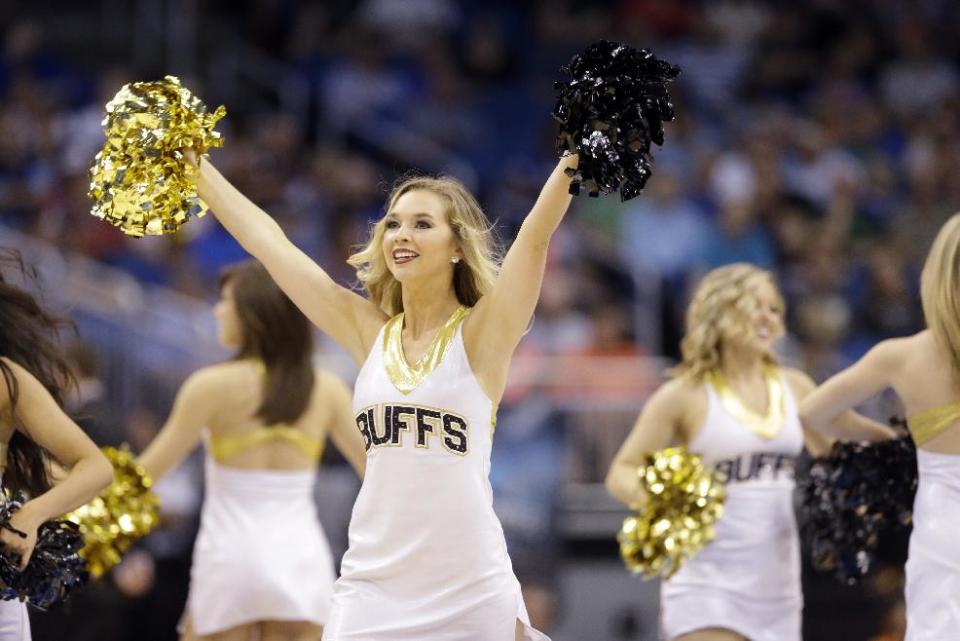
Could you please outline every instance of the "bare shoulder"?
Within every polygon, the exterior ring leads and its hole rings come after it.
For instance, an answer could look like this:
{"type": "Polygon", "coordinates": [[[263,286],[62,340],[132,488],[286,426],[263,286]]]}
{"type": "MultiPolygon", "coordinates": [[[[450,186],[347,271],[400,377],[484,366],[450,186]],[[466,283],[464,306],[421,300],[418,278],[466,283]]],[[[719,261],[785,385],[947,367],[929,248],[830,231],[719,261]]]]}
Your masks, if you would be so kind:
{"type": "Polygon", "coordinates": [[[354,355],[358,363],[362,363],[373,349],[374,344],[382,329],[391,318],[381,309],[377,307],[371,302],[368,309],[361,317],[356,319],[359,334],[364,354],[354,355]]]}
{"type": "Polygon", "coordinates": [[[933,334],[927,330],[908,337],[884,340],[879,343],[869,350],[862,360],[874,368],[898,368],[903,362],[905,357],[917,352],[935,348],[933,334]]]}
{"type": "Polygon", "coordinates": [[[703,382],[687,376],[682,376],[670,380],[660,387],[648,400],[642,414],[645,415],[644,421],[653,421],[674,426],[675,433],[680,442],[689,442],[703,423],[707,412],[707,396],[703,382]]]}
{"type": "Polygon", "coordinates": [[[24,367],[16,361],[5,356],[0,356],[0,360],[10,369],[12,373],[18,380],[27,379],[27,380],[36,378],[24,367]]]}
{"type": "MultiPolygon", "coordinates": [[[[12,375],[18,388],[22,390],[24,386],[37,386],[32,389],[37,389],[42,388],[42,384],[32,372],[18,362],[5,356],[0,358],[12,375]]],[[[13,392],[10,390],[5,376],[0,376],[0,402],[4,407],[8,404],[13,392]]]]}
{"type": "Polygon", "coordinates": [[[938,346],[933,332],[929,330],[924,330],[912,336],[890,340],[884,342],[894,344],[891,349],[900,350],[900,355],[911,353],[917,350],[929,349],[938,350],[938,346]]]}
{"type": "Polygon", "coordinates": [[[702,383],[685,376],[681,376],[669,380],[665,383],[657,390],[656,394],[667,400],[676,401],[693,401],[704,396],[702,383]]]}
{"type": "Polygon", "coordinates": [[[350,389],[341,378],[332,372],[321,368],[315,368],[315,382],[314,387],[317,400],[322,401],[334,398],[339,398],[345,395],[350,395],[350,389]]]}
{"type": "Polygon", "coordinates": [[[656,406],[670,408],[675,415],[695,416],[703,413],[706,406],[706,395],[703,383],[685,376],[681,376],[670,380],[661,386],[649,399],[648,403],[656,406]]]}
{"type": "Polygon", "coordinates": [[[805,371],[790,367],[781,367],[780,370],[782,377],[794,395],[801,398],[813,391],[817,387],[815,382],[805,371]]]}
{"type": "Polygon", "coordinates": [[[195,371],[188,377],[187,381],[193,381],[197,384],[225,383],[243,376],[247,376],[251,373],[256,371],[250,361],[236,360],[231,360],[202,367],[195,371]]]}
{"type": "MultiPolygon", "coordinates": [[[[234,361],[229,361],[200,368],[189,375],[184,381],[180,389],[181,395],[218,397],[219,398],[235,398],[234,394],[241,392],[240,385],[244,364],[249,370],[249,365],[234,361]]],[[[251,376],[247,372],[247,377],[251,376]]]]}
{"type": "MultiPolygon", "coordinates": [[[[31,374],[17,362],[7,357],[0,357],[0,359],[16,380],[18,384],[23,381],[26,377],[33,378],[31,374]]],[[[12,390],[9,388],[6,376],[0,376],[0,410],[6,410],[10,405],[10,400],[12,396],[12,390]]]]}

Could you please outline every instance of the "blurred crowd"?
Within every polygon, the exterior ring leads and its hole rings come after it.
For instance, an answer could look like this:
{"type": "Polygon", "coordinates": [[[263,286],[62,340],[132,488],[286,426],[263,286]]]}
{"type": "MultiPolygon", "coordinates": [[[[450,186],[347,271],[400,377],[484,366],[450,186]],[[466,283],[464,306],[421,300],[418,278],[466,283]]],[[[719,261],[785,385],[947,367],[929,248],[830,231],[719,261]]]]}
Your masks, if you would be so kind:
{"type": "MultiPolygon", "coordinates": [[[[196,22],[198,56],[219,60],[229,47],[252,49],[301,81],[314,107],[293,115],[262,86],[234,86],[223,129],[227,145],[213,158],[242,190],[279,220],[295,240],[344,283],[354,280],[343,259],[381,209],[386,186],[409,169],[456,174],[475,190],[507,240],[535,197],[553,159],[552,86],[560,65],[588,42],[603,37],[649,47],[684,69],[673,90],[679,115],[656,158],[655,174],[645,194],[632,201],[579,199],[555,246],[549,294],[530,342],[546,353],[577,351],[675,353],[687,286],[700,271],[744,259],[776,270],[790,304],[790,329],[804,347],[803,360],[815,375],[825,373],[878,339],[917,330],[916,271],[933,233],[960,200],[960,112],[957,71],[959,8],[948,0],[905,3],[884,0],[784,2],[741,0],[657,2],[653,0],[500,2],[470,3],[451,0],[206,3],[196,22]],[[659,334],[636,335],[637,283],[644,292],[656,280],[660,293],[642,304],[659,306],[659,334]]],[[[42,18],[17,9],[4,22],[0,72],[0,215],[3,221],[131,272],[140,280],[207,297],[220,267],[243,254],[212,220],[195,221],[174,239],[127,240],[88,216],[87,169],[100,144],[102,106],[123,82],[166,72],[159,60],[146,70],[126,67],[124,52],[103,51],[104,63],[84,67],[42,18]]],[[[213,106],[222,98],[217,66],[183,80],[213,106]]]]}
{"type": "MultiPolygon", "coordinates": [[[[413,170],[457,175],[477,194],[505,243],[510,241],[554,163],[553,82],[570,56],[601,37],[650,48],[684,70],[672,90],[678,114],[655,158],[654,175],[643,195],[633,200],[577,198],[553,245],[543,298],[522,350],[547,357],[676,355],[688,289],[704,270],[743,260],[774,270],[787,299],[789,335],[784,355],[819,380],[848,363],[876,341],[917,331],[922,325],[917,288],[921,262],[939,225],[960,206],[960,4],[949,0],[671,0],[538,0],[529,2],[445,0],[340,0],[329,2],[202,2],[202,10],[185,15],[192,65],[132,55],[138,37],[77,39],[70,12],[94,13],[103,32],[131,31],[136,15],[111,11],[119,3],[97,2],[99,13],[75,3],[0,3],[0,222],[129,272],[142,282],[210,300],[220,268],[245,254],[211,217],[192,221],[176,237],[129,239],[89,216],[88,167],[102,143],[102,107],[124,82],[175,73],[212,107],[225,102],[229,113],[220,126],[227,144],[212,159],[242,191],[276,218],[294,240],[345,285],[355,279],[344,260],[380,212],[386,190],[397,177],[413,170]]],[[[501,422],[513,456],[523,458],[524,442],[563,456],[564,420],[534,385],[507,399],[501,422]]],[[[531,518],[529,507],[557,490],[557,468],[546,466],[532,488],[533,500],[503,492],[504,524],[538,555],[555,553],[535,543],[552,527],[551,516],[531,518]]],[[[655,374],[606,370],[608,384],[632,391],[656,384],[655,374]]],[[[519,492],[509,473],[518,466],[503,465],[501,486],[519,492]]]]}
{"type": "MultiPolygon", "coordinates": [[[[790,305],[790,325],[814,374],[827,372],[874,341],[918,329],[915,273],[934,231],[960,200],[960,105],[957,67],[960,8],[948,1],[822,0],[801,3],[746,0],[656,2],[652,0],[496,2],[358,0],[353,2],[210,3],[196,20],[203,38],[197,55],[216,55],[240,41],[301,79],[315,105],[304,118],[287,112],[260,86],[232,90],[245,99],[232,105],[222,126],[227,144],[213,158],[244,192],[278,219],[299,244],[345,283],[354,278],[342,261],[380,211],[386,186],[409,169],[456,174],[475,190],[507,240],[530,205],[553,159],[552,82],[571,55],[600,36],[649,47],[684,69],[673,90],[679,114],[656,158],[655,174],[645,194],[632,201],[579,199],[556,245],[548,295],[530,342],[545,352],[591,351],[675,353],[689,281],[705,269],[743,259],[776,270],[790,305]],[[660,335],[637,337],[633,294],[650,279],[663,285],[650,305],[660,305],[660,335]]],[[[174,239],[128,240],[88,217],[87,168],[102,142],[101,107],[124,81],[158,75],[162,68],[133,69],[121,54],[94,68],[80,66],[40,19],[19,13],[5,25],[0,63],[0,213],[3,221],[136,274],[138,279],[206,297],[220,267],[243,253],[210,219],[192,223],[174,239]]],[[[184,81],[212,105],[218,102],[216,67],[184,81]]]]}

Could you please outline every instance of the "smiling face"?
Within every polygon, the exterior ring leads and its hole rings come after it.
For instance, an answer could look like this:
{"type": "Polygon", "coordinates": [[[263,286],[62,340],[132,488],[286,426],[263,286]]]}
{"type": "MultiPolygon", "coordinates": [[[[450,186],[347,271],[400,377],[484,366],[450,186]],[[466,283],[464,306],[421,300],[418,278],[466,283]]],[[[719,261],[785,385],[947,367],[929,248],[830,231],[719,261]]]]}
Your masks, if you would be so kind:
{"type": "Polygon", "coordinates": [[[764,354],[772,354],[775,342],[785,334],[783,301],[778,291],[769,278],[764,275],[755,277],[755,282],[747,288],[743,300],[737,304],[738,312],[742,317],[741,322],[731,326],[731,332],[724,332],[722,339],[725,344],[764,354]]]}
{"type": "Polygon", "coordinates": [[[689,376],[700,381],[704,375],[721,367],[722,353],[736,352],[748,360],[756,357],[770,365],[775,365],[777,361],[772,345],[785,333],[783,299],[770,272],[747,263],[735,263],[712,270],[699,283],[693,293],[686,315],[686,332],[681,344],[682,362],[672,371],[672,375],[689,376]]]}
{"type": "Polygon", "coordinates": [[[398,197],[383,221],[383,232],[382,249],[388,268],[396,280],[402,283],[415,279],[447,272],[451,274],[455,266],[450,259],[460,254],[453,231],[449,224],[444,201],[439,195],[426,190],[411,190],[398,197]]]}

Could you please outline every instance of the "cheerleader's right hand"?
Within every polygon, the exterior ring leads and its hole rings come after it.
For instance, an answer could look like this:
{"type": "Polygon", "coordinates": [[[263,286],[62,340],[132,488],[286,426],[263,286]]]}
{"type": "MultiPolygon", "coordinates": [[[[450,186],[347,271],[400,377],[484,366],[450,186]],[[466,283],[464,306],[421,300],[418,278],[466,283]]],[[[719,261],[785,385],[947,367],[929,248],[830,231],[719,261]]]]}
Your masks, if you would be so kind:
{"type": "Polygon", "coordinates": [[[37,539],[37,530],[42,521],[35,520],[27,510],[27,505],[10,518],[10,527],[26,535],[25,537],[19,533],[7,528],[0,528],[0,542],[6,554],[19,559],[19,568],[22,572],[26,567],[32,555],[37,539]]]}

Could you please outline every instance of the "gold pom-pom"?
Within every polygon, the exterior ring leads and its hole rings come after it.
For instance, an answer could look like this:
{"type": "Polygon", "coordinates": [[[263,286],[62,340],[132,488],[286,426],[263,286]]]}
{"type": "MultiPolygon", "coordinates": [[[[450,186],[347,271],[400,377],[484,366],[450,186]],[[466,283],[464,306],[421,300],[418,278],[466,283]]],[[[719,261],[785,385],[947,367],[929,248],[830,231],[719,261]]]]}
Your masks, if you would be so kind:
{"type": "Polygon", "coordinates": [[[67,515],[66,519],[79,525],[85,543],[79,554],[85,560],[89,572],[95,579],[119,563],[123,554],[134,542],[147,534],[157,525],[159,518],[159,498],[151,491],[152,481],[125,444],[120,450],[109,446],[102,449],[114,468],[114,479],[96,498],[67,515]]]}
{"type": "Polygon", "coordinates": [[[693,455],[682,446],[662,450],[646,455],[644,463],[638,470],[639,481],[649,499],[637,514],[626,518],[618,535],[621,556],[628,569],[647,578],[672,576],[686,560],[692,557],[707,543],[714,539],[714,525],[722,514],[726,493],[723,485],[710,470],[705,469],[699,456],[693,455]]]}
{"type": "Polygon", "coordinates": [[[90,195],[94,202],[92,214],[122,229],[125,234],[136,237],[174,233],[190,216],[201,216],[209,209],[198,196],[193,180],[195,169],[183,156],[183,148],[193,148],[200,154],[212,147],[222,146],[221,135],[212,128],[226,114],[222,104],[213,113],[173,76],[166,76],[164,80],[126,84],[106,106],[106,115],[102,123],[106,136],[105,146],[96,156],[91,171],[90,195]]]}

